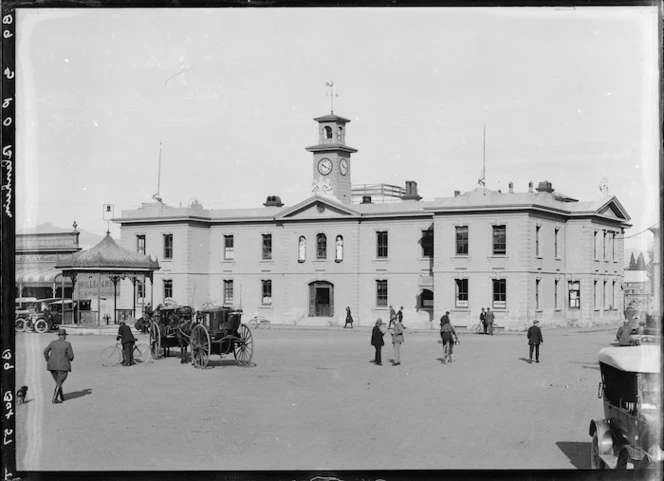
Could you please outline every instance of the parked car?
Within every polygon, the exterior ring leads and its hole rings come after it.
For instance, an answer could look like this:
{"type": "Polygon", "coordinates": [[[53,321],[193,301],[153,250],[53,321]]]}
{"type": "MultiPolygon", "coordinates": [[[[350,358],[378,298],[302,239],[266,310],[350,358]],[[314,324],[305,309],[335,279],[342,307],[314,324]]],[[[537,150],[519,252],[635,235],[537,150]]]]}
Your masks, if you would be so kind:
{"type": "Polygon", "coordinates": [[[638,346],[606,347],[601,349],[598,356],[601,376],[597,397],[603,398],[604,418],[590,421],[589,434],[592,438],[591,455],[591,467],[595,469],[614,468],[622,469],[631,468],[647,468],[657,463],[661,464],[664,459],[664,453],[662,449],[661,384],[661,346],[651,344],[638,346]]]}
{"type": "Polygon", "coordinates": [[[15,330],[18,332],[23,332],[27,330],[32,330],[32,325],[33,319],[30,317],[37,312],[38,301],[36,297],[23,297],[15,299],[15,330]]]}

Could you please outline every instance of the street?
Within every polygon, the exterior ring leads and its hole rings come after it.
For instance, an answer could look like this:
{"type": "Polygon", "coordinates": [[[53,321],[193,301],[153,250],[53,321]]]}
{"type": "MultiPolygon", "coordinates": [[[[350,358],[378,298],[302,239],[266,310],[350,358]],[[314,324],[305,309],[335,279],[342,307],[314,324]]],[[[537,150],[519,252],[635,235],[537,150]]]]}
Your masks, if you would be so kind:
{"type": "MultiPolygon", "coordinates": [[[[254,329],[254,367],[238,367],[232,357],[211,357],[211,369],[201,370],[180,363],[176,348],[169,358],[131,367],[102,367],[98,356],[103,347],[114,344],[114,336],[68,336],[75,353],[73,369],[64,385],[65,403],[51,404],[54,383],[45,366],[42,351],[56,334],[17,333],[17,386],[28,385],[27,403],[17,406],[17,470],[293,470],[480,469],[589,469],[590,441],[587,428],[591,419],[603,417],[602,402],[596,395],[600,379],[596,353],[613,340],[615,329],[585,332],[571,327],[545,331],[540,364],[527,363],[528,349],[525,333],[506,333],[495,336],[461,334],[453,364],[442,364],[442,348],[437,331],[407,332],[399,366],[391,366],[392,346],[387,333],[382,366],[374,366],[369,329],[302,329],[254,329]]],[[[138,342],[147,342],[147,335],[137,335],[138,342]]]]}

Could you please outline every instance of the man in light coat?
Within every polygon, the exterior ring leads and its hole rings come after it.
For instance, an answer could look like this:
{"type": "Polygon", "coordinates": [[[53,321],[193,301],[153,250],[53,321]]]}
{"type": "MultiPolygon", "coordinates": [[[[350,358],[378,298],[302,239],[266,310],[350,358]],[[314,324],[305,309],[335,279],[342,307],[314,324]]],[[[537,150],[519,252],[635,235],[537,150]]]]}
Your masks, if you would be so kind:
{"type": "Polygon", "coordinates": [[[404,340],[404,330],[403,325],[399,319],[396,320],[392,334],[392,340],[394,348],[394,366],[400,365],[400,347],[404,340]]]}
{"type": "Polygon", "coordinates": [[[494,313],[491,311],[489,307],[487,307],[487,310],[485,316],[485,320],[487,327],[488,333],[489,335],[493,335],[493,325],[495,317],[494,313]]]}
{"type": "Polygon", "coordinates": [[[74,358],[73,350],[71,344],[66,340],[67,334],[66,329],[58,329],[58,339],[51,342],[43,351],[45,359],[47,363],[47,367],[56,383],[56,387],[53,396],[52,403],[61,403],[65,400],[62,388],[63,384],[71,370],[71,363],[74,358]]]}

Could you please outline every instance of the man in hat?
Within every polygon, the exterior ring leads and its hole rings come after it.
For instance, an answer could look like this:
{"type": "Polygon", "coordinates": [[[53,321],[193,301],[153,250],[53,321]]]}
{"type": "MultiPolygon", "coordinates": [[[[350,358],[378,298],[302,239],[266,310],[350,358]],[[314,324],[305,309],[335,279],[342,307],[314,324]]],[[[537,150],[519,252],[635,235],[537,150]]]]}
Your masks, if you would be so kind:
{"type": "Polygon", "coordinates": [[[116,339],[122,342],[123,350],[123,366],[129,366],[135,364],[133,360],[133,348],[135,341],[133,334],[130,327],[123,321],[121,321],[116,339]]]}
{"type": "Polygon", "coordinates": [[[535,362],[539,364],[539,347],[542,342],[543,344],[543,339],[541,330],[538,325],[540,321],[534,320],[532,326],[528,329],[527,334],[528,341],[529,347],[529,362],[532,363],[533,357],[533,349],[535,352],[535,362]]]}
{"type": "MultiPolygon", "coordinates": [[[[485,317],[485,321],[489,335],[493,336],[493,325],[495,317],[495,315],[488,306],[486,312],[485,317]]],[[[486,330],[485,333],[486,335],[486,330]]]]}
{"type": "Polygon", "coordinates": [[[381,350],[384,343],[383,337],[384,335],[382,328],[383,323],[382,319],[378,318],[372,332],[371,345],[373,345],[375,349],[375,359],[374,361],[375,365],[382,365],[381,350]]]}
{"type": "MultiPolygon", "coordinates": [[[[619,328],[616,334],[616,338],[618,341],[620,346],[630,346],[630,337],[632,332],[632,328],[629,324],[629,320],[625,318],[623,325],[619,327],[619,328]]],[[[637,318],[638,320],[638,316],[634,316],[637,318]]]]}
{"type": "Polygon", "coordinates": [[[71,344],[66,340],[67,334],[66,330],[62,328],[58,330],[58,339],[50,342],[44,351],[44,356],[47,363],[47,367],[56,383],[56,387],[53,396],[52,403],[61,403],[65,400],[62,388],[63,384],[71,370],[71,363],[74,358],[73,350],[71,344]]]}

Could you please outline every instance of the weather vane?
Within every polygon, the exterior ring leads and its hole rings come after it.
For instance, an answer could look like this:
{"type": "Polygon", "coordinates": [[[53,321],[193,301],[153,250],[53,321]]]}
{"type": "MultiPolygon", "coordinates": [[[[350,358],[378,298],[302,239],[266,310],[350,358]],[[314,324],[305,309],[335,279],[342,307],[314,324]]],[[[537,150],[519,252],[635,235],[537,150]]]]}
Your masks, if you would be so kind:
{"type": "Polygon", "coordinates": [[[325,95],[331,96],[330,97],[331,106],[330,104],[331,114],[333,114],[333,99],[335,96],[338,97],[338,94],[334,94],[333,88],[334,84],[333,81],[329,81],[331,82],[325,82],[325,85],[330,88],[330,93],[325,95]]]}

